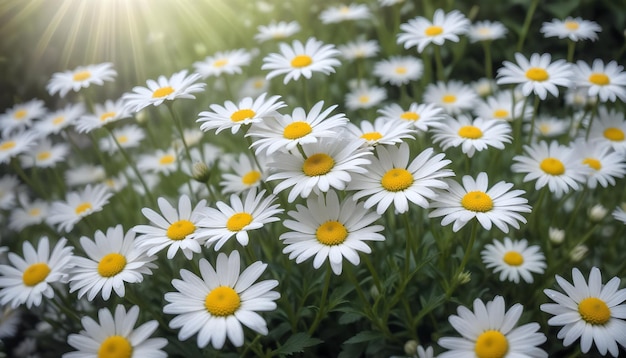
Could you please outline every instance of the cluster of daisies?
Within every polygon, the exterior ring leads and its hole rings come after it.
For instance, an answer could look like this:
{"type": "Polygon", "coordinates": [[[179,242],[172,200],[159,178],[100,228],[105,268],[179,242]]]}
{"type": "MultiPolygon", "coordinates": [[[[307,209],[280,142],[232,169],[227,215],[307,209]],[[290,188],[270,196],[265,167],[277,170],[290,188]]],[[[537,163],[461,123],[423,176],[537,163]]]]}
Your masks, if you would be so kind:
{"type": "MultiPolygon", "coordinates": [[[[599,24],[573,17],[544,23],[540,33],[569,41],[568,59],[555,59],[549,54],[515,52],[514,61],[503,61],[494,78],[486,65],[486,78],[471,84],[446,78],[442,47],[466,35],[472,43],[483,43],[486,57],[492,41],[505,38],[508,30],[501,22],[471,21],[462,12],[437,9],[431,18],[417,16],[398,26],[393,51],[381,40],[363,38],[336,45],[311,35],[304,41],[288,39],[304,30],[297,22],[273,22],[258,27],[253,39],[260,43],[277,42],[275,50],[258,59],[258,49],[221,50],[169,76],[162,75],[115,98],[96,104],[83,90],[115,81],[118,74],[112,63],[89,65],[54,74],[45,88],[67,106],[51,111],[39,98],[16,104],[0,116],[0,165],[10,173],[0,177],[0,207],[13,250],[3,247],[0,268],[0,325],[8,325],[6,337],[14,336],[21,306],[47,316],[42,321],[79,320],[83,330],[60,337],[74,350],[63,357],[163,357],[177,349],[156,333],[175,330],[181,342],[195,336],[198,348],[244,347],[248,342],[247,329],[262,337],[270,332],[266,318],[294,293],[280,290],[279,274],[267,268],[277,263],[310,265],[328,273],[312,328],[324,319],[331,276],[352,276],[363,260],[374,278],[378,265],[367,258],[377,250],[407,249],[401,279],[410,282],[409,268],[419,267],[414,227],[441,241],[463,234],[460,263],[444,294],[449,298],[468,275],[479,255],[486,272],[511,285],[549,284],[553,276],[563,292],[541,286],[545,297],[538,309],[551,316],[546,325],[562,327],[555,336],[567,347],[580,340],[580,351],[619,356],[626,348],[626,292],[617,276],[603,283],[600,268],[591,267],[587,280],[579,268],[572,268],[570,284],[560,267],[583,259],[589,248],[584,245],[610,210],[584,201],[588,193],[616,191],[617,200],[626,201],[620,189],[626,174],[626,71],[614,60],[573,61],[576,41],[598,40],[599,24]],[[583,226],[571,221],[562,227],[540,224],[547,208],[569,200],[582,192],[569,212],[574,217],[586,204],[595,227],[573,243],[571,253],[553,256],[551,251],[583,226]],[[194,112],[173,104],[210,97],[206,83],[227,77],[222,88],[225,96],[194,112]],[[329,84],[342,72],[352,79],[338,86],[341,98],[307,86],[307,81],[322,75],[329,84]],[[138,296],[143,287],[158,285],[160,308],[138,296]],[[236,96],[229,79],[247,74],[236,96]],[[547,111],[553,103],[564,104],[568,111],[547,111]],[[405,227],[393,228],[397,216],[405,218],[405,227]],[[263,75],[245,70],[258,63],[263,75]],[[418,54],[434,54],[429,64],[418,54]],[[36,236],[36,240],[20,238],[20,232],[36,236]],[[138,324],[145,315],[161,317],[138,324]]],[[[489,292],[491,300],[473,299],[473,310],[461,305],[447,320],[461,337],[441,337],[436,342],[443,352],[438,357],[548,357],[542,345],[551,337],[538,322],[525,323],[520,302],[508,307],[503,294],[489,292]]],[[[368,4],[330,6],[318,14],[325,27],[348,20],[366,24],[376,17],[368,4]]],[[[612,201],[612,224],[624,232],[626,205],[612,201]]],[[[407,354],[432,358],[435,349],[410,341],[407,354]]],[[[401,7],[404,1],[379,0],[380,7],[401,7]]]]}

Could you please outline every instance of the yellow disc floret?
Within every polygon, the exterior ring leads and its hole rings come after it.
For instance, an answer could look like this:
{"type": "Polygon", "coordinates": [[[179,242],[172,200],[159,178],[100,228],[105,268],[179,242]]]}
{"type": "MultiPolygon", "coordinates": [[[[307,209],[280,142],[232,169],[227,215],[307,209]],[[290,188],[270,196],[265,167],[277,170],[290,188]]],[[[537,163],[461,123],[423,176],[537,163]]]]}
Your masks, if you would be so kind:
{"type": "Polygon", "coordinates": [[[326,222],[319,226],[316,232],[316,237],[319,242],[325,245],[329,246],[338,245],[344,242],[348,235],[348,232],[345,226],[341,222],[331,220],[326,222]]]}
{"type": "Polygon", "coordinates": [[[483,134],[480,128],[470,125],[469,125],[461,127],[458,131],[458,135],[461,137],[469,139],[477,139],[482,138],[483,134]]]}
{"type": "Polygon", "coordinates": [[[297,68],[307,67],[307,66],[311,65],[313,61],[311,57],[307,55],[296,55],[291,61],[291,66],[297,68]]]}
{"type": "Polygon", "coordinates": [[[610,84],[610,79],[606,74],[602,73],[593,73],[588,77],[588,81],[592,83],[593,84],[603,86],[610,84]]]}
{"type": "Polygon", "coordinates": [[[582,319],[588,323],[594,325],[604,325],[609,321],[611,317],[611,313],[610,309],[606,303],[602,300],[598,298],[594,297],[589,297],[584,299],[579,303],[578,307],[578,311],[582,319]]]}
{"type": "Polygon", "coordinates": [[[381,184],[384,189],[391,192],[395,192],[402,191],[410,187],[414,183],[414,178],[412,174],[407,170],[403,168],[393,168],[386,172],[383,176],[381,180],[381,184]]]}
{"type": "Polygon", "coordinates": [[[196,227],[191,221],[183,219],[175,222],[170,225],[166,232],[167,237],[172,240],[181,240],[185,238],[189,235],[195,232],[196,227]]]}
{"type": "Polygon", "coordinates": [[[443,29],[441,26],[437,26],[433,25],[426,28],[424,32],[425,35],[430,37],[440,35],[442,32],[443,34],[443,29]]]}
{"type": "Polygon", "coordinates": [[[205,299],[205,307],[210,314],[214,316],[223,317],[229,316],[235,313],[241,304],[241,300],[239,294],[232,288],[228,286],[219,286],[209,292],[205,299]]]}
{"type": "Polygon", "coordinates": [[[228,219],[226,224],[226,228],[231,231],[236,232],[241,230],[248,225],[253,221],[253,216],[248,213],[242,212],[234,214],[228,219]]]}
{"type": "Polygon", "coordinates": [[[304,162],[302,168],[304,174],[311,177],[316,176],[324,175],[330,172],[334,166],[335,162],[333,158],[328,155],[324,153],[318,153],[308,157],[304,162]]]}
{"type": "Polygon", "coordinates": [[[87,211],[92,209],[92,205],[88,202],[83,202],[76,207],[75,210],[76,215],[80,215],[87,211]]]}
{"type": "Polygon", "coordinates": [[[490,196],[485,193],[481,191],[471,191],[464,195],[461,201],[461,205],[466,209],[470,211],[479,212],[487,212],[493,209],[493,202],[490,196]]]}
{"type": "Polygon", "coordinates": [[[152,98],[160,98],[165,97],[169,95],[174,92],[174,89],[170,86],[164,86],[166,87],[162,87],[155,90],[152,95],[152,98]]]}
{"type": "Polygon", "coordinates": [[[624,131],[619,128],[614,127],[610,127],[605,129],[603,133],[604,137],[612,141],[624,141],[625,137],[624,131]]]}
{"type": "Polygon", "coordinates": [[[298,122],[293,122],[288,125],[284,128],[283,135],[284,138],[293,140],[301,138],[307,135],[312,132],[312,127],[307,122],[301,121],[296,121],[298,122]]]}
{"type": "Polygon", "coordinates": [[[125,256],[118,253],[109,253],[102,258],[99,263],[97,269],[99,274],[103,277],[111,277],[116,275],[122,271],[125,267],[127,262],[125,256]]]}
{"type": "Polygon", "coordinates": [[[480,334],[476,340],[475,346],[474,350],[477,358],[501,358],[505,357],[508,351],[509,347],[508,341],[505,335],[496,330],[489,330],[480,334]]]}
{"type": "Polygon", "coordinates": [[[507,264],[511,266],[519,266],[523,264],[524,262],[524,257],[519,252],[515,251],[507,251],[503,257],[503,261],[507,264]]]}
{"type": "Polygon", "coordinates": [[[46,263],[40,262],[41,263],[36,263],[29,266],[23,273],[22,277],[23,283],[27,286],[34,286],[41,282],[45,280],[45,279],[51,271],[50,267],[46,263]]]}
{"type": "Polygon", "coordinates": [[[550,175],[554,175],[556,176],[561,175],[565,173],[565,167],[562,162],[558,159],[551,157],[549,157],[543,160],[542,160],[540,164],[540,168],[546,173],[550,175]]]}
{"type": "Polygon", "coordinates": [[[415,112],[408,111],[403,113],[400,116],[401,119],[415,121],[419,120],[420,116],[419,114],[415,112]]]}
{"type": "Polygon", "coordinates": [[[534,81],[540,82],[545,81],[549,79],[549,75],[547,71],[545,69],[536,67],[532,67],[527,70],[525,74],[528,79],[534,81]]]}
{"type": "Polygon", "coordinates": [[[249,186],[254,184],[258,182],[262,176],[260,171],[255,170],[253,170],[249,172],[242,176],[242,183],[249,186]]]}
{"type": "Polygon", "coordinates": [[[79,71],[81,72],[76,72],[73,76],[73,81],[79,82],[84,81],[90,78],[91,77],[91,73],[88,71],[79,71]]]}
{"type": "Polygon", "coordinates": [[[102,343],[98,351],[98,358],[132,358],[133,348],[129,340],[123,337],[118,335],[114,335],[106,338],[102,343]]]}
{"type": "Polygon", "coordinates": [[[256,115],[255,111],[254,111],[250,109],[241,109],[234,112],[231,116],[231,120],[234,122],[239,122],[248,119],[252,118],[256,115]]]}

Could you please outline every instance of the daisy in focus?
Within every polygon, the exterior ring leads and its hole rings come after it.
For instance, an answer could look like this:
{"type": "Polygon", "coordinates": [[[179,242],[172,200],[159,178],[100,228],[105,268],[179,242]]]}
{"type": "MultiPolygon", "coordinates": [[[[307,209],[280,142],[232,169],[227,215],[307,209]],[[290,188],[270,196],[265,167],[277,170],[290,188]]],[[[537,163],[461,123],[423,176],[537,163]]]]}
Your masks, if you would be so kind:
{"type": "Polygon", "coordinates": [[[345,95],[345,106],[350,110],[364,109],[371,108],[379,104],[387,98],[387,94],[385,89],[377,86],[368,86],[366,83],[362,82],[352,88],[350,92],[345,95]]]}
{"type": "Polygon", "coordinates": [[[388,59],[375,63],[373,73],[375,76],[379,77],[382,83],[389,83],[392,85],[399,86],[419,79],[423,72],[423,64],[421,60],[413,57],[405,56],[394,56],[388,59]]]}
{"type": "Polygon", "coordinates": [[[365,141],[370,146],[375,146],[380,144],[387,145],[394,145],[402,143],[404,139],[414,139],[415,131],[411,122],[405,121],[401,122],[397,121],[391,121],[381,117],[379,117],[373,123],[366,120],[361,121],[358,127],[352,123],[347,123],[347,130],[355,139],[365,141]]]}
{"type": "Polygon", "coordinates": [[[352,4],[346,5],[330,6],[320,13],[319,18],[323,24],[328,24],[337,23],[345,21],[353,21],[360,20],[369,19],[371,15],[369,8],[364,4],[352,4]]]}
{"type": "Polygon", "coordinates": [[[506,311],[503,296],[496,296],[493,300],[486,303],[476,298],[473,303],[473,311],[463,306],[457,307],[457,315],[451,315],[448,319],[453,328],[459,332],[462,337],[443,337],[438,340],[438,345],[449,350],[437,356],[441,358],[476,357],[480,358],[495,357],[518,357],[547,358],[548,354],[542,349],[538,347],[547,340],[546,336],[540,332],[540,325],[534,322],[516,326],[523,312],[523,307],[519,302],[506,311]]]}
{"type": "Polygon", "coordinates": [[[254,188],[258,188],[265,179],[266,175],[262,169],[258,167],[252,158],[245,154],[241,153],[238,158],[230,163],[230,168],[235,172],[233,173],[223,172],[220,184],[223,188],[222,190],[224,194],[233,193],[240,193],[254,188]]]}
{"type": "Polygon", "coordinates": [[[242,71],[241,67],[249,65],[252,58],[251,54],[247,51],[243,49],[237,49],[237,50],[217,52],[212,56],[206,57],[203,61],[195,62],[193,65],[197,73],[201,75],[203,79],[213,76],[218,77],[224,74],[240,74],[242,71]]]}
{"type": "Polygon", "coordinates": [[[557,37],[561,39],[567,38],[572,41],[589,40],[595,41],[598,37],[597,33],[601,32],[601,28],[597,22],[585,20],[579,17],[574,18],[568,17],[564,20],[554,19],[550,22],[544,22],[539,32],[543,33],[546,38],[553,37],[557,37]]]}
{"type": "Polygon", "coordinates": [[[557,86],[570,87],[572,74],[571,65],[562,59],[551,62],[551,55],[547,53],[541,55],[536,53],[531,55],[529,60],[520,53],[515,53],[516,64],[509,61],[504,61],[503,67],[499,68],[496,81],[498,85],[507,84],[520,84],[523,96],[528,96],[532,93],[538,96],[541,100],[545,100],[548,92],[557,98],[559,93],[557,86]]]}
{"type": "Polygon", "coordinates": [[[513,184],[500,181],[488,189],[488,175],[484,172],[480,172],[475,179],[468,175],[463,176],[462,181],[463,185],[451,180],[446,181],[449,187],[446,191],[440,191],[429,207],[436,209],[430,213],[429,217],[443,217],[441,224],[443,226],[453,223],[453,231],[457,232],[471,220],[475,218],[485,230],[491,230],[493,224],[504,233],[509,233],[509,226],[520,229],[519,223],[526,223],[526,219],[520,213],[531,213],[531,208],[528,204],[528,200],[520,196],[526,193],[522,190],[511,190],[513,184]]]}
{"type": "Polygon", "coordinates": [[[47,223],[52,226],[58,225],[56,230],[60,231],[70,232],[81,219],[94,213],[102,211],[103,207],[108,203],[113,194],[109,191],[107,187],[103,185],[87,185],[82,191],[74,191],[67,193],[65,201],[56,201],[52,202],[47,220],[47,223]]]}
{"type": "Polygon", "coordinates": [[[476,151],[482,151],[492,147],[503,150],[506,143],[511,143],[512,138],[510,125],[506,122],[498,120],[485,120],[479,117],[472,120],[470,116],[464,115],[460,115],[455,118],[451,118],[436,126],[432,130],[434,143],[439,143],[444,151],[451,147],[461,147],[462,152],[471,158],[476,151]]]}
{"type": "Polygon", "coordinates": [[[592,97],[597,96],[601,103],[609,101],[614,102],[619,98],[622,102],[626,102],[626,72],[623,71],[624,67],[620,65],[615,61],[611,61],[605,64],[599,59],[595,59],[590,67],[585,61],[578,61],[575,67],[573,65],[574,79],[574,83],[576,86],[587,90],[587,95],[592,97]]]}
{"type": "Polygon", "coordinates": [[[491,41],[499,39],[505,37],[508,31],[504,25],[500,22],[496,21],[479,21],[470,26],[467,32],[467,35],[472,43],[478,42],[491,41]]]}
{"type": "Polygon", "coordinates": [[[214,349],[222,349],[227,338],[235,347],[241,347],[244,343],[243,325],[262,335],[268,334],[267,324],[258,312],[271,311],[277,308],[275,301],[280,298],[280,293],[271,290],[279,284],[277,280],[267,280],[256,282],[264,272],[268,265],[259,261],[254,262],[241,272],[239,251],[234,251],[228,256],[222,252],[217,256],[215,270],[205,258],[199,260],[200,277],[185,269],[180,270],[181,279],[172,279],[172,284],[177,291],[165,293],[164,298],[168,303],[163,308],[163,313],[177,315],[169,323],[171,329],[180,329],[178,336],[179,340],[186,340],[197,333],[197,346],[202,348],[211,343],[214,349]]]}
{"type": "Polygon", "coordinates": [[[0,115],[0,127],[2,130],[2,136],[6,135],[14,131],[20,131],[28,128],[33,124],[33,120],[42,118],[42,117],[46,112],[45,104],[42,100],[34,99],[27,102],[17,104],[10,108],[0,115]]]}
{"type": "Polygon", "coordinates": [[[486,267],[492,269],[494,274],[500,273],[499,278],[500,281],[510,281],[515,283],[519,283],[520,277],[527,283],[533,283],[533,278],[532,273],[543,274],[547,266],[545,261],[545,257],[538,245],[528,245],[527,239],[515,240],[505,237],[503,242],[495,240],[490,244],[486,245],[481,254],[482,260],[486,267]]]}
{"type": "Polygon", "coordinates": [[[442,108],[432,103],[424,104],[411,103],[407,109],[403,109],[400,105],[393,103],[378,110],[380,117],[390,121],[403,122],[411,123],[415,129],[421,132],[426,132],[431,127],[443,121],[447,117],[442,108]]]}
{"type": "Polygon", "coordinates": [[[75,126],[76,130],[80,133],[88,133],[96,129],[101,128],[110,123],[116,122],[116,121],[130,117],[130,113],[126,107],[125,102],[121,99],[115,100],[117,101],[108,100],[103,103],[105,104],[95,104],[94,113],[92,114],[85,114],[76,121],[75,126]]]}
{"type": "Polygon", "coordinates": [[[611,150],[610,146],[603,145],[597,141],[586,141],[582,138],[578,138],[573,144],[573,148],[576,153],[576,157],[581,158],[582,163],[588,166],[590,169],[587,174],[587,186],[591,189],[595,189],[599,185],[605,188],[609,186],[616,186],[616,179],[623,178],[626,174],[626,158],[620,153],[611,150]]]}
{"type": "Polygon", "coordinates": [[[104,84],[104,81],[113,81],[117,74],[117,73],[113,68],[113,63],[102,63],[92,65],[80,66],[72,70],[56,73],[52,77],[46,86],[47,91],[51,96],[56,94],[58,92],[61,97],[64,97],[70,90],[77,92],[82,88],[86,88],[93,84],[101,86],[104,84]]]}
{"type": "Polygon", "coordinates": [[[427,84],[423,97],[424,102],[434,104],[442,108],[447,114],[454,115],[473,109],[478,101],[478,97],[475,91],[468,85],[456,80],[453,80],[446,83],[442,82],[427,84]]]}
{"type": "Polygon", "coordinates": [[[335,191],[330,191],[325,195],[312,196],[307,199],[306,206],[296,204],[296,211],[287,212],[292,220],[284,220],[283,225],[292,231],[284,233],[279,238],[286,246],[283,250],[284,254],[289,254],[289,258],[299,264],[314,256],[313,267],[318,270],[327,259],[334,274],[338,275],[342,273],[343,260],[344,258],[354,265],[358,265],[360,261],[358,252],[371,253],[371,249],[364,241],[384,241],[384,236],[379,233],[385,228],[380,225],[372,225],[381,216],[366,209],[362,203],[358,202],[349,196],[340,201],[335,191]]]}
{"type": "Polygon", "coordinates": [[[541,310],[554,316],[547,321],[549,326],[562,326],[557,335],[557,339],[563,339],[563,346],[569,346],[580,338],[580,350],[585,354],[589,352],[593,342],[602,356],[608,353],[617,358],[620,354],[619,345],[626,349],[626,323],[626,303],[626,289],[619,289],[620,283],[620,278],[614,277],[605,284],[602,283],[601,271],[596,267],[592,267],[588,282],[577,267],[572,269],[572,277],[573,285],[562,277],[556,274],[556,281],[566,294],[550,289],[545,289],[544,293],[556,303],[547,303],[540,306],[541,310]]]}
{"type": "Polygon", "coordinates": [[[289,37],[299,32],[301,29],[300,25],[296,21],[286,22],[282,21],[277,23],[273,22],[267,25],[262,25],[257,28],[258,32],[254,35],[254,39],[260,42],[264,42],[270,40],[281,40],[289,37]]]}
{"type": "Polygon", "coordinates": [[[431,43],[440,46],[446,41],[459,42],[459,35],[464,35],[470,25],[470,21],[458,10],[454,10],[446,14],[442,9],[437,9],[434,14],[432,22],[424,17],[419,16],[410,20],[406,23],[399,25],[402,32],[398,34],[397,43],[403,45],[406,50],[414,46],[417,47],[418,53],[422,53],[427,46],[431,43]]]}
{"type": "MultiPolygon", "coordinates": [[[[608,110],[606,107],[602,106],[598,108],[598,115],[591,124],[589,140],[597,140],[601,143],[609,146],[618,153],[626,153],[626,122],[623,112],[612,109],[608,110]]],[[[0,143],[0,149],[2,146],[0,143]]]]}

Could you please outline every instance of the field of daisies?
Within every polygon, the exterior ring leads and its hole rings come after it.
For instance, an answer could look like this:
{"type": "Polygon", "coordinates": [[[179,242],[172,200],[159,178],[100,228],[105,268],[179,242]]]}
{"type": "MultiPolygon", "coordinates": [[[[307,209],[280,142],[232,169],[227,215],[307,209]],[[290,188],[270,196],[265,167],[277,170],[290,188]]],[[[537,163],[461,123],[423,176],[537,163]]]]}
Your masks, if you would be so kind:
{"type": "MultiPolygon", "coordinates": [[[[65,67],[44,61],[23,78],[23,90],[2,94],[11,101],[0,113],[0,349],[6,357],[122,358],[191,357],[410,357],[485,358],[626,356],[626,32],[626,5],[610,1],[441,1],[366,0],[351,2],[220,1],[232,17],[213,32],[191,31],[201,2],[169,2],[190,17],[175,38],[161,32],[117,34],[132,43],[124,51],[81,63],[66,55],[65,67]]],[[[4,54],[0,63],[5,82],[25,59],[4,54]]],[[[75,33],[89,33],[90,24],[76,16],[75,33]]],[[[76,2],[71,11],[80,14],[88,2],[76,2]]],[[[22,22],[16,1],[10,11],[22,22]]],[[[84,46],[109,46],[95,39],[84,46]]],[[[51,59],[64,53],[46,50],[51,59]]]]}

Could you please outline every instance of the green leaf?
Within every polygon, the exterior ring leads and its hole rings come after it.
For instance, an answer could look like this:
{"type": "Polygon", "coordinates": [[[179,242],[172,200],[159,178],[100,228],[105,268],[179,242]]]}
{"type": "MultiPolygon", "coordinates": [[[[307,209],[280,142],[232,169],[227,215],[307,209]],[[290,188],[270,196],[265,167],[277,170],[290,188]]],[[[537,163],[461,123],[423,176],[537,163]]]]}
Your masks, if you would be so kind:
{"type": "Polygon", "coordinates": [[[344,342],[344,344],[353,344],[367,342],[378,339],[384,338],[382,334],[380,332],[374,331],[362,331],[344,342]]]}
{"type": "Polygon", "coordinates": [[[275,353],[283,356],[287,355],[291,355],[299,352],[303,352],[305,348],[309,347],[314,346],[323,342],[323,341],[317,338],[310,337],[307,333],[300,332],[293,335],[279,348],[273,353],[275,353]]]}

